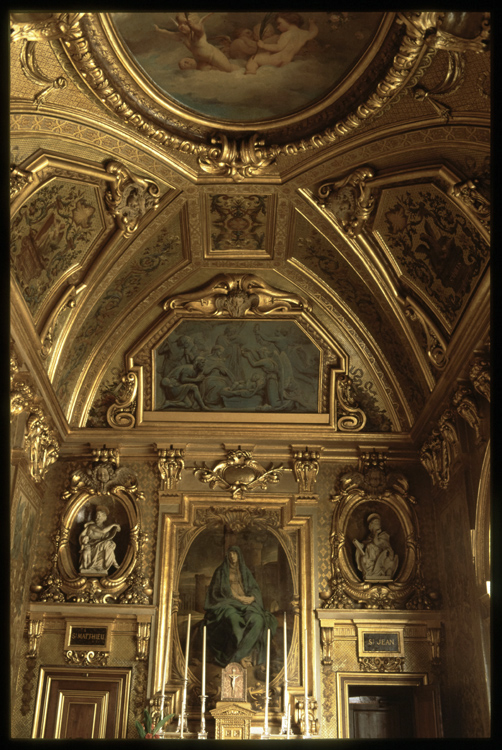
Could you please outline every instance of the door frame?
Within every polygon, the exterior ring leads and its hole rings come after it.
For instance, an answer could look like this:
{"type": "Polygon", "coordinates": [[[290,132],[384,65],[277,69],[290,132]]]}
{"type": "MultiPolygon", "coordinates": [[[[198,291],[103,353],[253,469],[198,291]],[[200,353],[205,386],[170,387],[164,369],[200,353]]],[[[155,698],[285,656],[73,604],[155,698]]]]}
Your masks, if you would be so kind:
{"type": "Polygon", "coordinates": [[[353,686],[378,686],[417,687],[429,684],[427,673],[383,673],[337,672],[336,677],[337,726],[337,738],[342,739],[350,739],[349,698],[349,688],[353,686]]]}

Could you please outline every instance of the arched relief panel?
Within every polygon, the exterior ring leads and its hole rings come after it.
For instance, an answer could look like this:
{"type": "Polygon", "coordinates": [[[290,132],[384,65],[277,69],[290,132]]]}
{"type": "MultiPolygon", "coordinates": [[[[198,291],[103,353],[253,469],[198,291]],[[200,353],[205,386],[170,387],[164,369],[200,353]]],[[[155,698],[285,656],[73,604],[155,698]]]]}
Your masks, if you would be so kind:
{"type": "MultiPolygon", "coordinates": [[[[307,647],[309,693],[315,683],[314,609],[315,605],[313,567],[310,562],[312,551],[312,517],[297,514],[292,496],[273,494],[234,501],[217,493],[208,498],[200,494],[182,496],[179,515],[162,513],[159,529],[160,568],[159,593],[159,623],[153,669],[152,696],[161,694],[166,663],[166,698],[171,711],[178,712],[184,676],[188,624],[190,620],[187,704],[187,711],[199,712],[202,674],[202,627],[207,626],[206,710],[211,710],[220,699],[221,671],[226,660],[233,658],[233,651],[224,649],[205,617],[206,605],[210,600],[228,551],[233,547],[240,549],[240,556],[258,588],[255,600],[266,613],[266,621],[271,630],[270,687],[273,694],[280,696],[284,674],[284,620],[286,624],[288,688],[292,705],[304,693],[304,654],[307,647]]],[[[264,698],[264,657],[259,636],[248,651],[243,645],[242,663],[246,673],[247,689],[245,699],[257,713],[256,720],[263,722],[264,698]]],[[[282,702],[273,700],[270,707],[271,717],[279,718],[283,711],[282,702]]]]}
{"type": "Polygon", "coordinates": [[[203,287],[166,301],[167,316],[127,354],[124,392],[108,410],[107,419],[111,427],[125,426],[125,411],[133,416],[129,426],[164,424],[176,422],[220,422],[327,425],[341,431],[358,431],[364,428],[366,417],[357,400],[348,371],[349,358],[332,336],[318,324],[307,299],[276,288],[253,274],[219,274],[203,287]]]}

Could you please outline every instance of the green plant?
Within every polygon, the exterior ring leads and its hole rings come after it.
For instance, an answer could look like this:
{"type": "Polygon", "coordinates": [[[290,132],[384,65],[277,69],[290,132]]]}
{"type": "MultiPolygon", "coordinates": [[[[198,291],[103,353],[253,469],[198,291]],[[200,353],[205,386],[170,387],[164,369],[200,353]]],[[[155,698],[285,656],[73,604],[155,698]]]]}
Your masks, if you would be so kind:
{"type": "Polygon", "coordinates": [[[155,739],[159,737],[158,733],[164,724],[172,718],[175,714],[169,714],[160,719],[152,732],[152,718],[148,710],[144,709],[145,721],[144,726],[138,721],[135,722],[136,727],[141,739],[155,739]]]}

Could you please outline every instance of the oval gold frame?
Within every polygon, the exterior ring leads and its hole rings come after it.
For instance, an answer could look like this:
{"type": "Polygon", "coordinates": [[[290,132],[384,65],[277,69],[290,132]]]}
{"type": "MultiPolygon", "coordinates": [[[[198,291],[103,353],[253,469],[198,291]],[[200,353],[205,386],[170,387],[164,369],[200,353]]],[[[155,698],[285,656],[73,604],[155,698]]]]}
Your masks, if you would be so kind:
{"type": "Polygon", "coordinates": [[[60,544],[58,552],[58,568],[62,578],[62,587],[65,592],[76,596],[88,589],[91,582],[99,581],[99,586],[102,590],[105,598],[109,596],[115,597],[127,587],[127,580],[135,568],[138,555],[138,539],[140,528],[139,514],[134,495],[123,487],[116,487],[105,493],[97,493],[93,490],[85,489],[81,490],[70,499],[62,517],[61,523],[60,544]],[[70,531],[82,506],[90,499],[102,495],[109,495],[119,500],[126,512],[129,525],[129,537],[127,551],[117,571],[111,575],[91,577],[79,575],[72,562],[69,545],[70,531]]]}

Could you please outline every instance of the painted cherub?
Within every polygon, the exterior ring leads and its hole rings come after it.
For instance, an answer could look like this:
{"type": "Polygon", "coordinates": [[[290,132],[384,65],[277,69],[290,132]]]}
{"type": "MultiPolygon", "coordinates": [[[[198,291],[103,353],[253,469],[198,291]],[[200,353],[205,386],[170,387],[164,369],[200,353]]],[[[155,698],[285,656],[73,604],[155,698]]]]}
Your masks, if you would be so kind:
{"type": "Polygon", "coordinates": [[[206,14],[202,19],[195,13],[178,13],[174,19],[178,28],[176,32],[155,25],[155,30],[168,35],[172,38],[183,43],[192,54],[195,64],[186,62],[192,58],[182,58],[185,62],[184,66],[180,65],[181,69],[195,68],[199,70],[208,70],[215,69],[228,72],[239,69],[236,65],[232,64],[220,49],[208,42],[203,22],[210,14],[206,14]]]}
{"type": "Polygon", "coordinates": [[[246,67],[246,73],[256,73],[259,67],[266,65],[280,67],[292,61],[293,59],[307,42],[315,38],[318,33],[318,28],[313,19],[309,19],[309,29],[302,29],[304,21],[300,14],[293,12],[278,13],[276,17],[276,26],[280,33],[279,39],[274,43],[258,41],[257,46],[261,50],[248,60],[246,67]]]}

